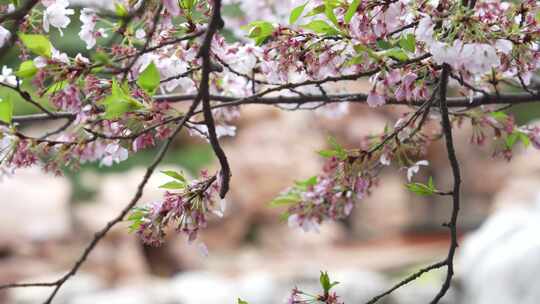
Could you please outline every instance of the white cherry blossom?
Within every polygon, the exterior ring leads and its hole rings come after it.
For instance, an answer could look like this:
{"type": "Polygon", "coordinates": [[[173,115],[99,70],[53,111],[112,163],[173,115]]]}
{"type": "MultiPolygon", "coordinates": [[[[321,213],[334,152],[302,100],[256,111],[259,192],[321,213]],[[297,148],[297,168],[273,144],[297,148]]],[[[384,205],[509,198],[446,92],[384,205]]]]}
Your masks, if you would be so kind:
{"type": "Polygon", "coordinates": [[[61,35],[63,36],[62,29],[67,27],[71,21],[69,15],[74,15],[74,10],[68,8],[69,4],[69,0],[57,0],[48,5],[43,14],[43,27],[46,32],[49,32],[50,26],[55,27],[59,29],[61,35]]]}
{"type": "Polygon", "coordinates": [[[416,163],[407,169],[407,179],[410,183],[411,181],[413,176],[419,172],[420,168],[420,166],[428,166],[429,164],[430,163],[426,160],[422,160],[417,162],[416,163]]]}
{"type": "Polygon", "coordinates": [[[0,47],[2,47],[8,42],[11,37],[11,32],[2,26],[0,26],[0,47]]]}

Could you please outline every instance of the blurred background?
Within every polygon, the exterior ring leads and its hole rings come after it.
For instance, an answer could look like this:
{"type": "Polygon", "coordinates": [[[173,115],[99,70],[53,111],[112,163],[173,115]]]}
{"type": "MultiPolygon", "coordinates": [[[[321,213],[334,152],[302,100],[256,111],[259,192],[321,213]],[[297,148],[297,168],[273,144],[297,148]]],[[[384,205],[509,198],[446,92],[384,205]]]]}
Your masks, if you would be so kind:
{"type": "MultiPolygon", "coordinates": [[[[446,256],[449,243],[447,231],[441,224],[448,220],[452,203],[446,197],[418,197],[405,190],[406,172],[400,168],[388,168],[382,172],[379,185],[370,196],[356,206],[351,217],[340,223],[325,223],[319,234],[290,229],[278,217],[283,210],[268,207],[268,201],[295,181],[319,173],[323,161],[315,151],[326,148],[326,137],[333,134],[345,147],[357,147],[365,135],[381,131],[387,123],[394,123],[406,109],[402,107],[389,107],[374,111],[360,105],[350,105],[348,113],[337,119],[329,117],[326,111],[282,111],[271,107],[247,106],[242,108],[236,137],[223,139],[224,148],[230,160],[233,173],[232,185],[224,218],[213,220],[200,238],[209,248],[209,256],[203,256],[197,246],[188,245],[183,237],[170,233],[164,246],[157,248],[144,247],[135,236],[128,233],[126,223],[118,224],[95,249],[79,273],[65,284],[54,302],[60,304],[137,304],[142,303],[179,304],[234,303],[238,297],[252,304],[283,303],[293,286],[314,293],[319,292],[318,281],[319,271],[328,271],[332,279],[341,282],[335,289],[345,303],[363,303],[422,266],[441,260],[446,256]]],[[[486,304],[537,303],[540,296],[540,153],[534,149],[519,151],[511,162],[492,158],[490,148],[469,145],[470,129],[465,123],[455,134],[463,179],[462,206],[459,223],[461,245],[458,252],[457,278],[448,295],[441,303],[486,304]]],[[[127,161],[109,168],[88,164],[76,172],[65,172],[65,176],[55,178],[36,169],[19,170],[15,176],[0,182],[0,283],[50,281],[57,279],[70,268],[94,234],[119,212],[131,198],[155,150],[145,150],[131,156],[127,161]]],[[[183,170],[194,177],[202,169],[218,169],[211,150],[206,142],[181,134],[159,169],[183,170]]],[[[437,292],[445,275],[444,271],[432,271],[380,302],[388,304],[428,303],[437,292]]],[[[432,175],[440,189],[449,189],[451,182],[451,173],[443,145],[433,144],[428,151],[429,168],[420,172],[419,181],[432,175]]],[[[0,292],[0,303],[30,304],[43,302],[51,290],[47,288],[22,288],[0,292]]],[[[71,55],[86,52],[77,34],[80,26],[73,17],[73,23],[62,38],[55,36],[52,44],[71,55]]],[[[158,188],[167,178],[158,172],[151,179],[140,202],[145,203],[159,200],[164,192],[158,188]]],[[[510,110],[521,124],[538,118],[540,111],[538,106],[526,105],[510,110]]],[[[0,87],[0,96],[11,95],[16,106],[16,114],[29,114],[34,110],[12,93],[0,87]]],[[[227,4],[227,14],[241,20],[244,15],[241,4],[227,4]]],[[[54,125],[25,125],[25,133],[39,132],[54,125]]],[[[16,69],[18,60],[14,52],[0,64],[16,69]]],[[[351,90],[368,90],[367,84],[357,82],[346,84],[351,90]]]]}

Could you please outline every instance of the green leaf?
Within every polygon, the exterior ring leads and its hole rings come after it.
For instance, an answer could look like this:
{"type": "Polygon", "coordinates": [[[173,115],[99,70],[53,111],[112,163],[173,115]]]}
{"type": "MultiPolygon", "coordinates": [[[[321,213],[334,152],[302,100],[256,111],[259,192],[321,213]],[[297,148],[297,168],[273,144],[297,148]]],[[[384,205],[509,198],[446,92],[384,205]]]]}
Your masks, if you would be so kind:
{"type": "Polygon", "coordinates": [[[52,52],[52,44],[46,36],[42,35],[33,34],[29,34],[19,33],[19,37],[23,44],[32,52],[37,55],[46,57],[50,57],[52,52]]]}
{"type": "Polygon", "coordinates": [[[37,68],[32,60],[28,60],[21,63],[18,70],[15,74],[17,76],[21,78],[28,78],[33,76],[37,73],[38,69],[37,68]]]}
{"type": "Polygon", "coordinates": [[[386,40],[378,39],[376,42],[377,47],[381,49],[386,50],[394,48],[394,45],[390,42],[386,40]]]}
{"type": "Polygon", "coordinates": [[[436,190],[433,187],[433,183],[431,180],[428,185],[427,185],[420,183],[412,183],[406,184],[407,189],[412,192],[418,195],[425,196],[431,195],[435,193],[436,190]]]}
{"type": "Polygon", "coordinates": [[[528,135],[522,132],[520,132],[518,133],[519,139],[526,148],[530,145],[530,138],[527,136],[528,135]]]}
{"type": "Polygon", "coordinates": [[[129,13],[128,12],[127,8],[122,4],[118,2],[115,2],[114,4],[115,8],[115,12],[118,17],[122,17],[123,18],[127,17],[129,13]]]}
{"type": "Polygon", "coordinates": [[[348,157],[348,154],[346,150],[338,143],[334,137],[330,136],[328,138],[329,145],[330,144],[334,150],[335,154],[339,159],[344,160],[348,157]]]}
{"type": "Polygon", "coordinates": [[[59,91],[65,88],[69,83],[67,80],[63,80],[53,84],[47,89],[46,94],[50,94],[48,95],[54,94],[59,91]]]}
{"type": "Polygon", "coordinates": [[[316,7],[307,14],[306,13],[305,17],[310,17],[321,14],[325,12],[325,5],[323,4],[316,7]]]}
{"type": "Polygon", "coordinates": [[[416,43],[415,36],[412,34],[407,34],[399,40],[399,46],[403,49],[409,52],[414,53],[416,48],[416,43]]]}
{"type": "Polygon", "coordinates": [[[527,148],[530,144],[530,140],[528,136],[524,133],[518,130],[517,130],[507,136],[505,140],[505,144],[508,149],[512,149],[517,142],[520,141],[527,148]]]}
{"type": "Polygon", "coordinates": [[[379,53],[382,55],[384,55],[398,61],[405,61],[409,59],[408,55],[401,49],[397,48],[393,48],[379,53]]]}
{"type": "Polygon", "coordinates": [[[309,23],[302,26],[302,27],[312,31],[320,34],[331,35],[336,35],[340,33],[337,29],[334,28],[326,22],[322,20],[314,20],[309,23]]]}
{"type": "Polygon", "coordinates": [[[0,121],[5,122],[3,123],[11,124],[13,113],[13,103],[10,98],[6,97],[5,99],[0,99],[0,121]]]}
{"type": "Polygon", "coordinates": [[[238,299],[237,304],[250,304],[248,302],[243,300],[239,298],[238,299]]]}
{"type": "Polygon", "coordinates": [[[183,189],[186,187],[186,183],[182,182],[175,181],[171,181],[160,186],[159,188],[173,190],[183,189]]]}
{"type": "Polygon", "coordinates": [[[334,10],[335,6],[334,6],[327,0],[324,1],[325,5],[325,14],[328,19],[337,27],[339,28],[339,24],[337,19],[334,13],[334,10]]]}
{"type": "Polygon", "coordinates": [[[141,226],[142,222],[148,211],[146,208],[134,208],[126,220],[132,222],[130,226],[128,227],[128,231],[131,233],[137,230],[141,226]]]}
{"type": "Polygon", "coordinates": [[[182,0],[181,3],[181,7],[186,10],[191,11],[193,9],[196,2],[196,0],[182,0]]]}
{"type": "Polygon", "coordinates": [[[349,23],[356,12],[358,8],[361,3],[361,0],[353,0],[353,1],[349,6],[344,16],[344,21],[347,23],[349,23]]]}
{"type": "Polygon", "coordinates": [[[172,170],[165,170],[160,172],[162,173],[177,180],[184,182],[186,182],[186,179],[182,172],[180,173],[177,172],[172,170]]]}
{"type": "Polygon", "coordinates": [[[269,204],[272,207],[277,207],[285,205],[295,204],[301,201],[301,199],[300,194],[293,192],[289,192],[280,195],[271,201],[269,204]]]}
{"type": "Polygon", "coordinates": [[[309,187],[316,185],[318,180],[317,176],[313,176],[309,178],[308,179],[299,181],[295,181],[295,185],[299,190],[304,191],[309,187]]]}
{"type": "Polygon", "coordinates": [[[152,96],[160,84],[160,76],[159,71],[153,61],[146,67],[146,68],[139,76],[137,80],[137,84],[148,93],[152,96]]]}
{"type": "Polygon", "coordinates": [[[338,282],[331,282],[331,281],[327,272],[322,272],[321,270],[320,279],[321,287],[323,288],[324,292],[324,294],[328,294],[331,289],[336,285],[340,283],[338,282]]]}
{"type": "Polygon", "coordinates": [[[142,104],[129,95],[127,85],[124,85],[124,87],[119,86],[115,79],[113,81],[112,86],[111,95],[102,100],[101,102],[105,108],[105,113],[104,117],[107,119],[115,119],[121,117],[125,113],[134,111],[143,108],[142,104]]]}
{"type": "Polygon", "coordinates": [[[518,137],[517,133],[513,133],[509,135],[508,135],[505,140],[505,144],[508,149],[512,149],[516,142],[517,142],[518,138],[518,137]]]}
{"type": "Polygon", "coordinates": [[[363,53],[367,53],[369,57],[370,57],[375,60],[379,60],[380,59],[380,55],[379,55],[367,46],[360,44],[358,44],[354,46],[355,51],[360,54],[363,53]]]}
{"type": "Polygon", "coordinates": [[[333,156],[338,156],[338,152],[334,150],[322,150],[318,151],[318,154],[323,157],[328,158],[335,157],[333,156]]]}
{"type": "Polygon", "coordinates": [[[508,117],[509,116],[505,113],[501,111],[493,111],[495,112],[491,112],[490,115],[497,120],[500,121],[506,120],[508,117]]]}
{"type": "Polygon", "coordinates": [[[301,16],[308,2],[304,3],[304,4],[297,7],[292,10],[290,15],[289,18],[289,24],[294,24],[301,16]]]}
{"type": "Polygon", "coordinates": [[[353,65],[360,64],[364,62],[364,57],[363,55],[359,55],[350,59],[345,63],[345,67],[349,67],[353,65]]]}
{"type": "Polygon", "coordinates": [[[249,28],[248,37],[254,39],[257,46],[258,45],[262,45],[267,39],[267,38],[271,36],[274,30],[274,27],[272,23],[265,21],[255,21],[248,24],[247,28],[249,28]]]}

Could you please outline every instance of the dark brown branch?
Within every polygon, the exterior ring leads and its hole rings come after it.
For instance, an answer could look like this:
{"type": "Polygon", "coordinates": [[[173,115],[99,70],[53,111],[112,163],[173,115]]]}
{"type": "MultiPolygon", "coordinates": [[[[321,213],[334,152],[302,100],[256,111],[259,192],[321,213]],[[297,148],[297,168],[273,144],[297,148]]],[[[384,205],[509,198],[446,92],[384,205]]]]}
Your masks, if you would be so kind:
{"type": "Polygon", "coordinates": [[[446,261],[443,261],[433,264],[421,269],[399,282],[389,289],[382,293],[374,297],[364,304],[373,304],[377,302],[381,299],[389,295],[398,289],[419,278],[424,274],[433,270],[441,268],[446,266],[446,261]]]}
{"type": "MultiPolygon", "coordinates": [[[[301,104],[317,102],[332,103],[344,102],[359,103],[365,103],[367,99],[367,94],[363,93],[353,93],[349,94],[340,94],[288,96],[263,97],[256,95],[241,97],[218,95],[210,95],[210,100],[224,103],[216,107],[222,107],[235,106],[249,104],[265,104],[269,105],[282,104],[301,104]]],[[[451,97],[447,98],[449,108],[472,108],[484,105],[509,104],[534,103],[540,101],[540,93],[532,95],[528,93],[510,93],[506,94],[501,94],[498,96],[494,94],[488,94],[471,98],[467,97],[451,97]]],[[[183,95],[172,94],[168,95],[161,95],[155,96],[154,100],[158,102],[164,101],[169,102],[180,102],[193,100],[198,95],[190,94],[183,95]]],[[[385,103],[391,105],[420,106],[428,100],[419,99],[412,101],[399,101],[394,98],[389,98],[385,103]]]]}
{"type": "Polygon", "coordinates": [[[26,91],[22,90],[18,83],[16,87],[0,82],[0,86],[2,86],[13,90],[19,94],[24,100],[32,105],[41,111],[45,113],[51,117],[55,116],[54,112],[52,112],[47,109],[32,98],[30,94],[26,91]]]}
{"type": "Polygon", "coordinates": [[[205,121],[208,131],[208,137],[215,154],[219,161],[221,168],[220,193],[220,197],[224,198],[228,191],[231,176],[230,167],[225,153],[220,145],[215,128],[215,124],[210,104],[209,83],[209,76],[212,69],[212,65],[210,55],[211,44],[213,37],[217,30],[222,28],[224,25],[221,15],[221,0],[214,0],[213,2],[212,15],[205,38],[198,55],[202,58],[202,78],[200,84],[199,94],[202,98],[203,110],[205,121]]]}
{"type": "Polygon", "coordinates": [[[71,119],[75,118],[75,114],[67,112],[54,112],[53,116],[44,113],[34,114],[24,115],[14,116],[12,120],[12,122],[17,123],[24,123],[28,122],[45,121],[50,120],[67,119],[71,119]]]}
{"type": "Polygon", "coordinates": [[[457,223],[460,206],[460,191],[461,179],[459,162],[458,162],[454,146],[452,132],[452,127],[449,116],[447,102],[446,98],[449,74],[451,69],[448,64],[444,64],[441,75],[440,86],[440,96],[439,105],[441,113],[441,125],[446,144],[446,148],[453,176],[452,205],[452,213],[449,222],[444,225],[450,229],[450,245],[448,255],[446,259],[447,271],[445,280],[439,292],[431,302],[431,304],[436,304],[442,299],[449,289],[454,273],[454,259],[456,250],[458,246],[457,231],[457,223]]]}
{"type": "Polygon", "coordinates": [[[37,0],[28,0],[21,6],[17,9],[11,12],[4,15],[0,16],[0,23],[3,23],[4,21],[11,20],[20,20],[24,18],[30,11],[36,5],[41,1],[37,0]]]}

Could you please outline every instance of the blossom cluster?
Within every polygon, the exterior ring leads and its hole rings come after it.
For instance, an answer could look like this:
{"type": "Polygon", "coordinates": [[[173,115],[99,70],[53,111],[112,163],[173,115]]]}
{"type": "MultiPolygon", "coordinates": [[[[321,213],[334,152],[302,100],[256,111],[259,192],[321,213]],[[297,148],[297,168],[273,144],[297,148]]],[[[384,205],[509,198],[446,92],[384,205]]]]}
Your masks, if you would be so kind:
{"type": "Polygon", "coordinates": [[[167,189],[164,195],[163,200],[151,203],[146,206],[135,208],[127,220],[132,222],[130,229],[135,232],[145,244],[152,246],[160,246],[164,241],[167,227],[173,227],[176,231],[185,235],[190,243],[196,240],[200,230],[205,228],[208,223],[208,217],[210,213],[222,218],[225,211],[225,201],[219,198],[219,184],[216,180],[216,176],[209,176],[205,171],[201,172],[200,179],[188,182],[182,173],[171,171],[164,171],[163,173],[175,179],[161,186],[161,188],[167,189]]]}

